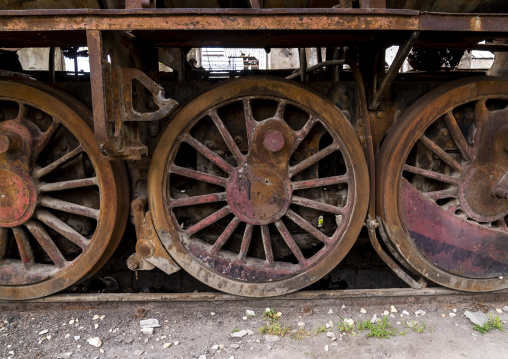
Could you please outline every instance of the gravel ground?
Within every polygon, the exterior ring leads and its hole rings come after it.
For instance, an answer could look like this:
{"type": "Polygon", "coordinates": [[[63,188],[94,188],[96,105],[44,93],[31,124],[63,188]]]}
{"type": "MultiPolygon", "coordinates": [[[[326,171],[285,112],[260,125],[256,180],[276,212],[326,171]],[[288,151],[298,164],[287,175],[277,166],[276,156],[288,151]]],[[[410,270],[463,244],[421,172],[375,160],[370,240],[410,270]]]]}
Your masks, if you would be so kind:
{"type": "MultiPolygon", "coordinates": [[[[0,316],[0,358],[226,358],[336,358],[340,357],[363,358],[508,358],[508,296],[501,296],[501,302],[478,302],[473,295],[472,300],[440,299],[430,297],[426,300],[379,298],[374,303],[358,298],[349,300],[333,299],[277,299],[221,301],[110,303],[3,304],[0,316]],[[494,329],[484,334],[474,330],[472,322],[463,315],[466,310],[475,311],[487,311],[494,318],[498,317],[505,331],[494,329]],[[369,337],[370,329],[358,330],[359,323],[370,322],[374,314],[391,325],[396,335],[385,338],[369,337]],[[263,314],[267,307],[273,309],[272,332],[288,331],[283,337],[262,335],[259,330],[266,324],[263,314]],[[140,319],[156,319],[161,327],[141,330],[140,319]],[[344,320],[353,319],[355,329],[344,331],[344,320]],[[230,337],[232,333],[241,334],[243,330],[248,333],[239,338],[230,337]],[[246,310],[253,310],[255,315],[247,315],[246,310]],[[426,314],[414,315],[419,310],[426,314]]],[[[377,328],[381,322],[375,322],[377,328]]]]}

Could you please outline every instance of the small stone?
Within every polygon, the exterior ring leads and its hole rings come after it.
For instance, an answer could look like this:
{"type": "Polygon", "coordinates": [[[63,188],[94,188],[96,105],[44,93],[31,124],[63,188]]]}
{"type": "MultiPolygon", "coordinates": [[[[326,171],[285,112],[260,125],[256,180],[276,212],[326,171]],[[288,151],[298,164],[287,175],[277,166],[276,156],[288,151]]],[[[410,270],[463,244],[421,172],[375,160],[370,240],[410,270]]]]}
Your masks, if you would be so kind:
{"type": "Polygon", "coordinates": [[[457,313],[457,309],[455,307],[452,311],[455,313],[457,313]]]}
{"type": "Polygon", "coordinates": [[[234,359],[234,357],[232,356],[230,356],[229,359],[234,359]]]}
{"type": "Polygon", "coordinates": [[[394,314],[390,314],[391,319],[392,318],[395,318],[395,315],[394,314]]]}
{"type": "Polygon", "coordinates": [[[235,332],[230,334],[231,337],[237,338],[241,338],[247,335],[248,334],[247,330],[241,330],[237,332],[235,332]]]}
{"type": "Polygon", "coordinates": [[[349,327],[353,327],[354,325],[354,320],[350,318],[348,318],[344,320],[344,324],[345,322],[349,327]]]}
{"type": "Polygon", "coordinates": [[[70,337],[70,334],[66,334],[65,336],[65,340],[66,339],[70,337]]]}
{"type": "Polygon", "coordinates": [[[94,326],[95,329],[98,329],[99,325],[96,323],[94,326]]]}
{"type": "Polygon", "coordinates": [[[336,341],[336,335],[332,332],[327,332],[327,337],[329,337],[332,341],[336,341]]]}
{"type": "Polygon", "coordinates": [[[465,311],[465,315],[473,324],[481,326],[488,322],[488,316],[484,313],[480,311],[476,312],[465,311]]]}
{"type": "Polygon", "coordinates": [[[370,323],[374,324],[377,320],[377,314],[374,314],[370,321],[370,323]]]}
{"type": "Polygon", "coordinates": [[[426,313],[425,311],[421,310],[417,310],[415,313],[416,316],[418,317],[420,315],[424,316],[426,313]]]}
{"type": "Polygon", "coordinates": [[[152,319],[148,319],[140,320],[140,326],[143,328],[153,328],[160,327],[160,325],[158,319],[150,318],[152,319]]]}
{"type": "Polygon", "coordinates": [[[135,356],[141,356],[144,352],[144,350],[136,349],[138,350],[134,350],[132,354],[135,356]]]}
{"type": "Polygon", "coordinates": [[[212,350],[218,350],[219,349],[219,345],[213,345],[212,348],[212,350]]]}
{"type": "Polygon", "coordinates": [[[449,317],[454,318],[452,317],[456,317],[456,314],[452,312],[450,312],[449,315],[449,317]]]}
{"type": "Polygon", "coordinates": [[[501,309],[497,308],[496,311],[498,313],[502,313],[503,311],[501,309]]]}
{"type": "Polygon", "coordinates": [[[251,330],[249,329],[245,330],[247,331],[247,335],[250,336],[254,334],[255,333],[251,330]]]}
{"type": "Polygon", "coordinates": [[[390,314],[386,309],[383,313],[384,316],[388,316],[390,314]]]}
{"type": "Polygon", "coordinates": [[[105,315],[103,315],[101,316],[100,317],[101,322],[105,317],[105,315]]]}
{"type": "Polygon", "coordinates": [[[330,328],[331,328],[331,324],[330,323],[326,323],[325,326],[327,329],[330,328]]]}
{"type": "Polygon", "coordinates": [[[255,312],[252,310],[246,310],[245,314],[248,316],[255,316],[255,312]]]}
{"type": "Polygon", "coordinates": [[[172,343],[176,346],[180,344],[180,342],[179,341],[175,341],[172,343]]]}
{"type": "Polygon", "coordinates": [[[234,349],[237,349],[241,346],[238,344],[231,344],[230,347],[234,349]]]}
{"type": "Polygon", "coordinates": [[[224,344],[220,344],[219,347],[219,349],[222,349],[220,350],[225,349],[225,345],[224,344]]]}
{"type": "Polygon", "coordinates": [[[104,354],[105,350],[104,352],[104,349],[100,348],[102,349],[99,349],[100,353],[103,354],[104,354]]]}
{"type": "Polygon", "coordinates": [[[72,318],[69,322],[70,325],[74,324],[75,322],[72,318]]]}
{"type": "Polygon", "coordinates": [[[390,311],[393,313],[397,313],[398,312],[396,308],[392,305],[390,308],[390,311]]]}
{"type": "Polygon", "coordinates": [[[300,321],[299,323],[298,321],[297,325],[300,327],[304,327],[305,325],[305,323],[300,321]]]}
{"type": "Polygon", "coordinates": [[[256,343],[260,343],[262,341],[260,339],[256,339],[256,343]]]}
{"type": "Polygon", "coordinates": [[[401,322],[396,322],[397,325],[401,325],[401,322]]]}
{"type": "Polygon", "coordinates": [[[273,342],[281,340],[279,339],[281,338],[275,335],[268,334],[264,336],[264,339],[269,342],[273,342]]]}
{"type": "Polygon", "coordinates": [[[200,355],[198,359],[207,359],[206,355],[200,355]]]}
{"type": "Polygon", "coordinates": [[[362,307],[360,311],[362,314],[366,314],[368,312],[363,308],[362,307]]]}
{"type": "Polygon", "coordinates": [[[74,336],[74,340],[77,341],[80,339],[80,336],[74,336]]]}
{"type": "Polygon", "coordinates": [[[217,314],[214,312],[210,312],[210,314],[211,316],[215,316],[217,314]]]}
{"type": "Polygon", "coordinates": [[[37,334],[40,335],[38,336],[43,335],[49,332],[50,331],[46,329],[41,331],[37,334]]]}
{"type": "Polygon", "coordinates": [[[331,309],[330,308],[327,314],[333,314],[333,310],[331,309]]]}
{"type": "Polygon", "coordinates": [[[91,345],[97,348],[101,347],[102,346],[102,342],[99,337],[94,337],[87,340],[87,342],[91,345]]]}
{"type": "Polygon", "coordinates": [[[502,309],[503,311],[508,312],[508,306],[504,306],[502,309]]]}
{"type": "Polygon", "coordinates": [[[73,353],[72,351],[70,352],[66,352],[58,354],[55,358],[58,359],[66,359],[71,357],[73,353]]]}
{"type": "Polygon", "coordinates": [[[248,320],[248,317],[247,316],[243,316],[242,318],[244,321],[248,320]]]}
{"type": "Polygon", "coordinates": [[[81,347],[81,345],[79,343],[77,346],[77,349],[80,349],[81,347]]]}
{"type": "Polygon", "coordinates": [[[447,316],[445,314],[441,314],[441,317],[445,318],[447,316]]]}
{"type": "Polygon", "coordinates": [[[409,316],[409,312],[408,312],[405,310],[403,310],[402,313],[403,314],[407,316],[409,316]]]}
{"type": "Polygon", "coordinates": [[[167,349],[168,348],[173,344],[169,342],[168,343],[164,343],[162,347],[164,348],[162,349],[167,349]]]}
{"type": "Polygon", "coordinates": [[[345,305],[343,305],[342,304],[341,309],[345,309],[345,305]]]}
{"type": "Polygon", "coordinates": [[[143,327],[141,330],[142,333],[149,335],[153,335],[154,331],[154,328],[152,327],[148,327],[150,328],[143,327]]]}
{"type": "Polygon", "coordinates": [[[95,320],[94,321],[99,319],[101,317],[98,315],[94,315],[93,319],[91,320],[95,320]]]}
{"type": "Polygon", "coordinates": [[[327,353],[329,350],[329,346],[327,345],[326,344],[324,349],[327,353]]]}
{"type": "Polygon", "coordinates": [[[278,316],[280,318],[283,314],[281,313],[283,312],[277,312],[276,316],[277,314],[277,318],[278,316]]]}

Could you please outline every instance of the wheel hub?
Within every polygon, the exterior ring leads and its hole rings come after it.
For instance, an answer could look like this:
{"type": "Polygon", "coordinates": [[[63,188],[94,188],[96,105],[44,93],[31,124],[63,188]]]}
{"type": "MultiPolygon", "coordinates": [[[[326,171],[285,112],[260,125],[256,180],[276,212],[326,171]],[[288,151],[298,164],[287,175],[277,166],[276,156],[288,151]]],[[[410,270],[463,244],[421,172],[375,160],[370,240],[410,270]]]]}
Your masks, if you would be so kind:
{"type": "Polygon", "coordinates": [[[32,217],[36,206],[37,199],[36,190],[30,176],[33,142],[32,135],[29,129],[19,122],[10,121],[1,124],[0,129],[3,138],[6,139],[5,151],[0,155],[0,227],[14,227],[22,224],[32,217]]]}
{"type": "Polygon", "coordinates": [[[242,220],[250,224],[259,225],[271,223],[280,218],[287,210],[290,204],[290,196],[291,190],[288,185],[288,181],[282,180],[276,172],[266,168],[251,168],[247,165],[233,173],[228,183],[227,190],[227,199],[233,213],[242,220]]]}

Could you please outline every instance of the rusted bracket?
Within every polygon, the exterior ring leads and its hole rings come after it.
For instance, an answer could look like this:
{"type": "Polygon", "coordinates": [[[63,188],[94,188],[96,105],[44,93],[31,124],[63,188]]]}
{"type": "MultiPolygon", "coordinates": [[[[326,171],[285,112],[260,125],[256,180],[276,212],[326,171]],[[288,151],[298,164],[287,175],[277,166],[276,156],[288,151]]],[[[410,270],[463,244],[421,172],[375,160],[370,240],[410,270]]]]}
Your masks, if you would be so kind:
{"type": "Polygon", "coordinates": [[[399,47],[397,54],[393,62],[384,77],[379,87],[375,86],[373,93],[372,100],[369,107],[370,110],[376,110],[379,106],[382,100],[386,95],[390,87],[399,71],[412,48],[419,36],[419,31],[414,31],[410,37],[404,44],[405,45],[399,47]]]}
{"type": "Polygon", "coordinates": [[[136,247],[136,252],[128,258],[127,263],[128,268],[135,271],[142,270],[150,270],[156,267],[168,274],[173,274],[181,269],[173,260],[163,246],[154,228],[152,218],[150,212],[145,213],[146,199],[142,198],[138,198],[131,203],[131,207],[134,218],[134,222],[137,240],[136,247]]]}
{"type": "Polygon", "coordinates": [[[148,149],[140,139],[138,122],[143,122],[160,120],[169,114],[178,103],[171,99],[166,99],[164,89],[154,80],[158,72],[158,64],[157,49],[141,43],[127,33],[120,31],[110,31],[88,30],[87,35],[91,74],[92,96],[95,136],[102,154],[109,159],[139,159],[144,155],[148,155],[148,149]],[[145,89],[149,92],[147,97],[145,89]]]}

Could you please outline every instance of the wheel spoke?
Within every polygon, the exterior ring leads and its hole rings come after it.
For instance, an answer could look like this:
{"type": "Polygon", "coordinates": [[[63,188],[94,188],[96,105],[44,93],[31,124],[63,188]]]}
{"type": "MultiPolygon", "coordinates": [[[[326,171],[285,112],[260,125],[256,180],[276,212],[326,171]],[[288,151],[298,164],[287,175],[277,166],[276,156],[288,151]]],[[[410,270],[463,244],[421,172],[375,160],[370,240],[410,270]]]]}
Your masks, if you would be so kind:
{"type": "Polygon", "coordinates": [[[480,142],[485,123],[487,123],[489,110],[486,106],[486,100],[482,99],[477,102],[475,108],[475,117],[476,121],[475,122],[476,130],[474,136],[473,147],[472,145],[474,151],[478,151],[477,150],[480,145],[480,142]]]}
{"type": "Polygon", "coordinates": [[[453,177],[436,172],[419,168],[406,164],[405,164],[403,168],[404,171],[406,171],[432,179],[447,183],[453,184],[456,185],[458,184],[458,179],[454,178],[453,177]]]}
{"type": "Polygon", "coordinates": [[[318,121],[316,117],[310,115],[309,119],[303,127],[303,128],[296,132],[295,135],[295,142],[292,149],[291,154],[293,154],[299,146],[301,143],[312,129],[317,122],[318,121]]]}
{"type": "Polygon", "coordinates": [[[203,144],[191,136],[187,135],[184,140],[185,141],[213,163],[225,171],[225,172],[230,173],[235,169],[222,158],[203,144]]]}
{"type": "Polygon", "coordinates": [[[447,112],[444,117],[451,135],[454,141],[464,158],[468,161],[472,160],[471,148],[469,146],[464,136],[461,131],[455,118],[452,112],[447,112]]]}
{"type": "Polygon", "coordinates": [[[41,135],[38,139],[34,152],[36,153],[35,157],[39,157],[38,156],[42,150],[46,147],[57,131],[60,127],[60,125],[57,121],[53,120],[51,124],[47,130],[43,133],[41,135]]]}
{"type": "Polygon", "coordinates": [[[57,160],[43,168],[36,170],[34,174],[36,178],[41,178],[45,176],[72,160],[83,152],[85,151],[80,145],[57,160]]]}
{"type": "Polygon", "coordinates": [[[459,163],[451,156],[434,142],[424,135],[419,139],[429,150],[430,150],[434,153],[442,160],[452,167],[459,171],[462,171],[462,167],[460,163],[459,163]]]}
{"type": "Polygon", "coordinates": [[[323,243],[326,244],[330,242],[330,240],[325,234],[320,231],[306,220],[290,209],[289,209],[286,214],[287,219],[288,218],[317,239],[323,243]]]}
{"type": "Polygon", "coordinates": [[[251,102],[250,99],[243,99],[243,103],[245,120],[246,128],[248,143],[249,149],[251,146],[252,140],[255,127],[257,126],[257,122],[254,118],[252,112],[251,102]]]}
{"type": "Polygon", "coordinates": [[[457,197],[458,193],[458,191],[456,187],[452,187],[447,189],[436,191],[421,193],[425,196],[430,199],[435,201],[441,199],[449,198],[453,197],[457,197]]]}
{"type": "Polygon", "coordinates": [[[90,240],[86,238],[72,228],[63,221],[51,213],[47,211],[43,210],[36,211],[35,217],[52,229],[59,233],[70,241],[74,243],[84,250],[87,248],[90,243],[90,240]]]}
{"type": "Polygon", "coordinates": [[[337,150],[337,144],[333,143],[309,157],[302,161],[296,165],[289,168],[289,176],[290,178],[294,176],[312,165],[323,159],[323,158],[337,150]]]}
{"type": "Polygon", "coordinates": [[[222,201],[226,201],[226,193],[215,193],[217,194],[212,194],[189,197],[171,200],[169,204],[171,208],[172,207],[180,207],[205,204],[218,202],[222,201]]]}
{"type": "Polygon", "coordinates": [[[213,246],[211,250],[212,253],[217,253],[223,246],[227,241],[238,226],[241,221],[238,217],[234,217],[233,219],[226,228],[221,234],[213,246]]]}
{"type": "Polygon", "coordinates": [[[324,203],[297,196],[292,196],[292,203],[301,206],[318,210],[324,212],[331,213],[337,215],[345,215],[346,211],[344,208],[324,203]]]}
{"type": "Polygon", "coordinates": [[[244,162],[245,157],[240,151],[238,147],[227,128],[225,126],[223,122],[220,118],[217,112],[214,110],[209,113],[209,115],[212,119],[219,131],[226,144],[233,155],[238,165],[244,162]]]}
{"type": "Polygon", "coordinates": [[[100,211],[96,209],[77,204],[72,203],[49,197],[42,197],[40,202],[42,206],[53,209],[61,211],[75,214],[91,218],[98,220],[99,219],[100,211]]]}
{"type": "Polygon", "coordinates": [[[172,165],[169,170],[169,172],[197,180],[224,187],[226,187],[227,183],[227,179],[225,178],[213,175],[207,173],[186,168],[175,165],[172,165]]]}
{"type": "Polygon", "coordinates": [[[8,229],[3,227],[0,227],[0,259],[4,258],[5,257],[8,241],[8,229]]]}
{"type": "Polygon", "coordinates": [[[15,121],[20,122],[28,117],[28,106],[22,103],[18,103],[19,108],[17,116],[14,120],[15,121]]]}
{"type": "Polygon", "coordinates": [[[185,231],[189,236],[192,235],[209,226],[223,218],[230,213],[231,213],[229,206],[225,206],[220,210],[210,215],[199,222],[195,224],[186,230],[185,231]]]}
{"type": "Polygon", "coordinates": [[[344,174],[346,175],[337,176],[308,180],[293,182],[291,184],[293,191],[297,190],[314,188],[319,187],[328,186],[345,183],[349,183],[349,174],[344,174]]]}
{"type": "Polygon", "coordinates": [[[19,252],[21,260],[26,269],[31,268],[34,264],[34,258],[33,251],[30,244],[28,235],[23,228],[19,227],[14,227],[13,232],[15,237],[19,252]]]}
{"type": "Polygon", "coordinates": [[[62,268],[66,266],[67,262],[63,255],[44,228],[41,224],[33,220],[31,220],[26,223],[26,226],[50,258],[58,268],[62,268]]]}
{"type": "Polygon", "coordinates": [[[303,255],[300,249],[288,230],[282,221],[279,219],[274,223],[279,232],[290,249],[300,264],[305,265],[307,262],[307,260],[303,255]]]}
{"type": "Polygon", "coordinates": [[[48,192],[65,190],[85,187],[98,185],[98,180],[95,176],[90,178],[87,178],[74,180],[64,181],[52,183],[46,183],[39,185],[39,190],[42,192],[48,192]]]}
{"type": "Polygon", "coordinates": [[[266,262],[270,265],[274,265],[274,260],[272,246],[270,234],[268,225],[262,225],[261,228],[261,233],[263,245],[265,253],[266,262]]]}
{"type": "Polygon", "coordinates": [[[246,226],[242,240],[242,242],[239,254],[239,258],[240,260],[244,260],[245,259],[250,246],[251,241],[254,227],[252,224],[246,224],[246,226]]]}
{"type": "Polygon", "coordinates": [[[284,113],[286,106],[286,102],[284,101],[279,101],[278,104],[276,112],[274,117],[279,118],[277,119],[283,120],[284,113]]]}

